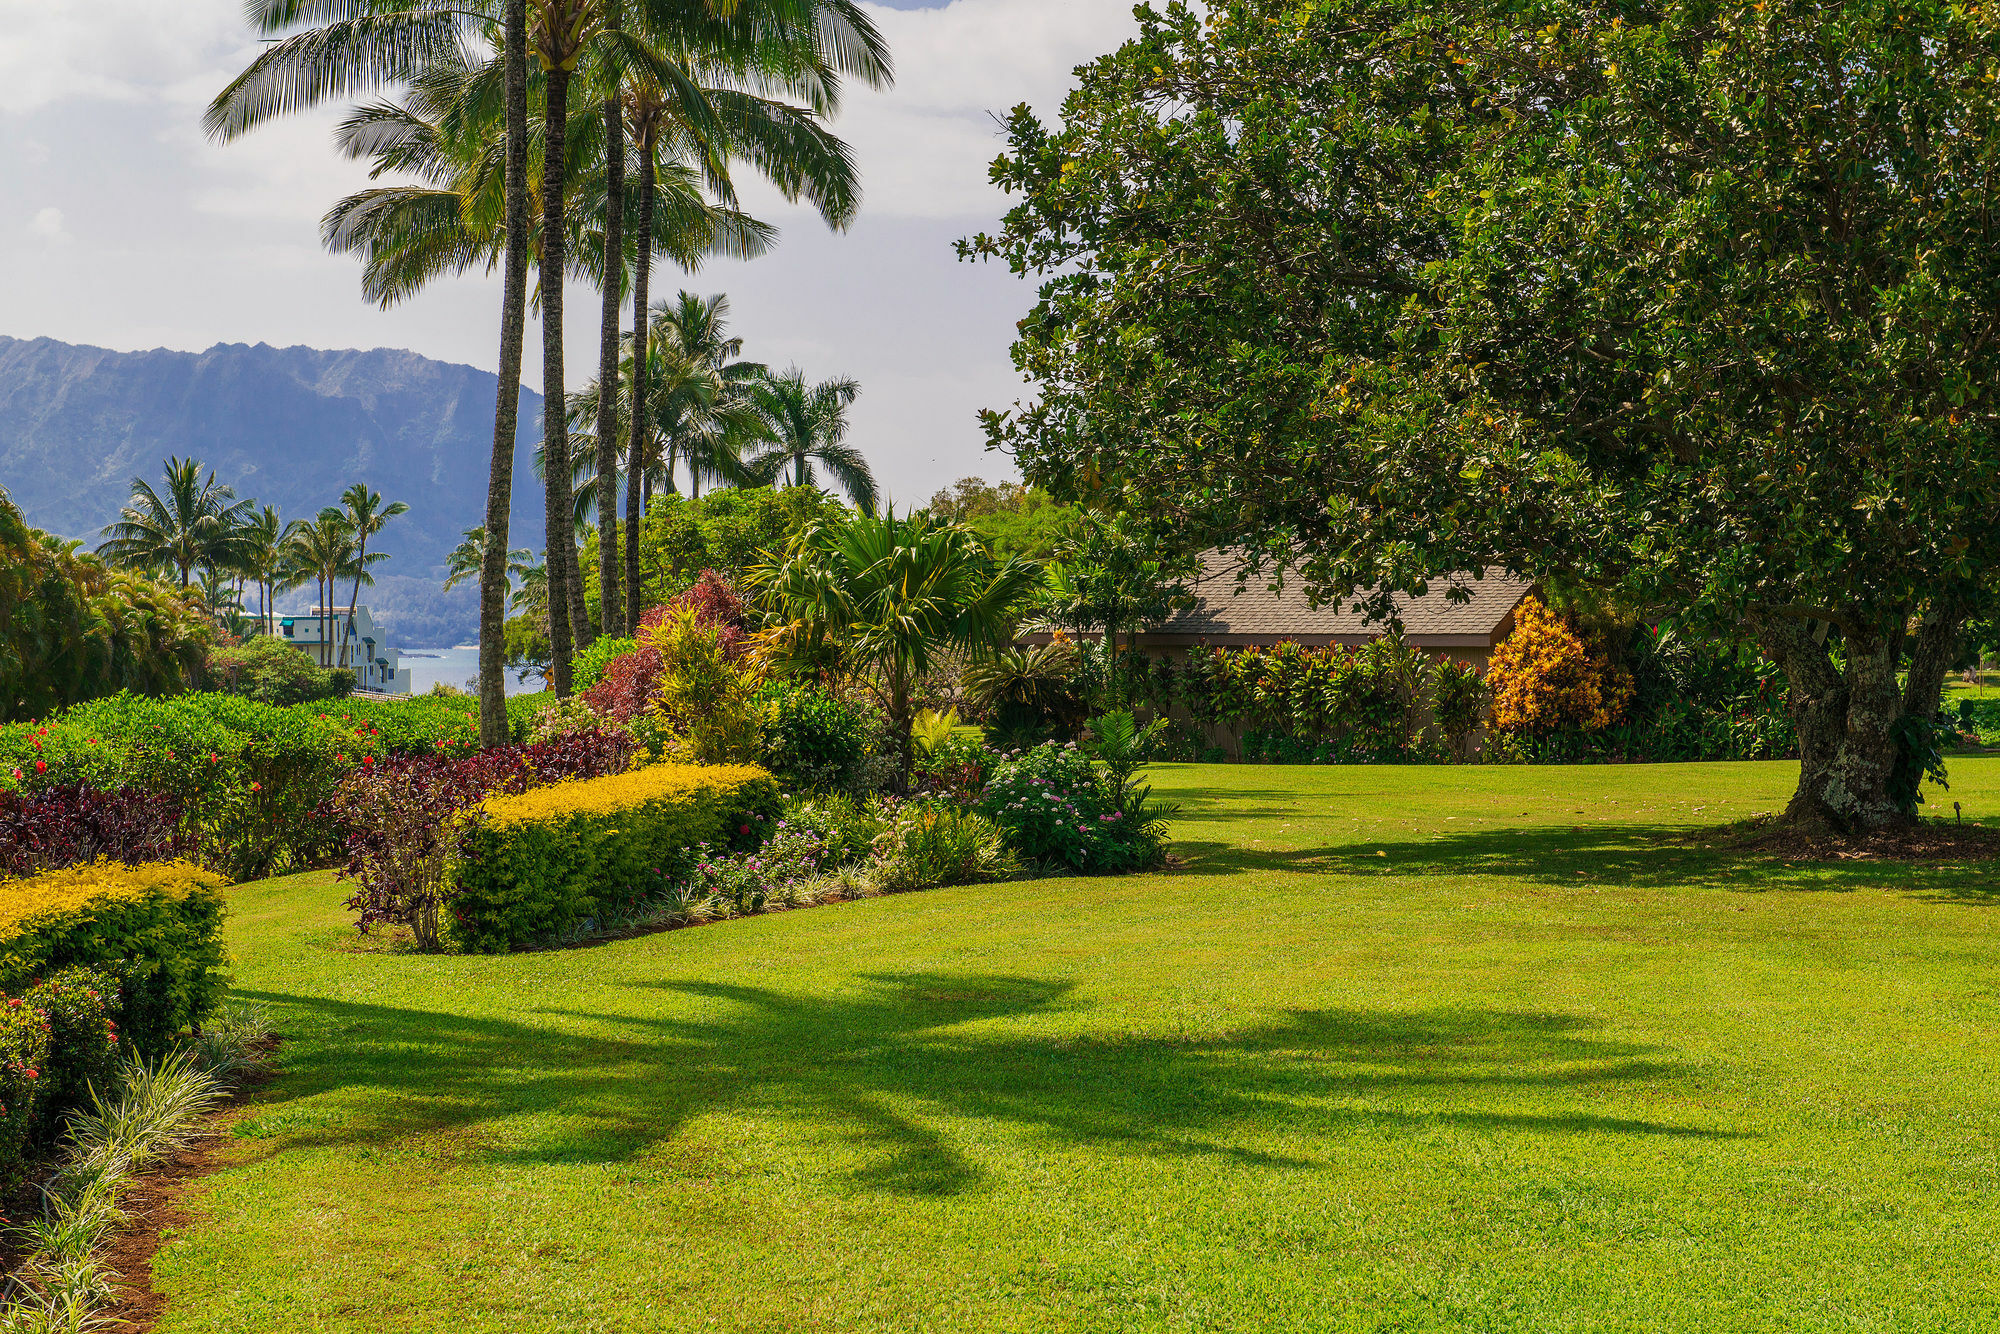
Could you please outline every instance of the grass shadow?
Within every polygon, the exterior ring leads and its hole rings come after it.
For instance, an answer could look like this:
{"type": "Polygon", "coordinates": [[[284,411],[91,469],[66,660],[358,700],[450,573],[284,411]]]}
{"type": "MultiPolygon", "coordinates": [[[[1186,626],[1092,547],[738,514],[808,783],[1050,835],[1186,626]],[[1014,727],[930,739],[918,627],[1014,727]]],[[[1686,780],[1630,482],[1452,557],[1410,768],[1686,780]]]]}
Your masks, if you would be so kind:
{"type": "Polygon", "coordinates": [[[1708,1139],[1736,1132],[1597,1111],[1619,1086],[1669,1087],[1689,1073],[1668,1053],[1598,1035],[1593,1022],[1563,1014],[1477,1009],[1398,1013],[1335,1009],[1293,1010],[1223,1038],[1074,1034],[1061,1022],[1079,1008],[1069,982],[948,972],[866,976],[857,992],[830,998],[727,983],[680,981],[636,984],[634,990],[666,993],[608,1012],[550,1007],[492,1019],[262,991],[239,993],[272,1006],[282,1026],[302,1034],[241,1133],[268,1153],[315,1146],[451,1141],[494,1162],[622,1161],[677,1138],[695,1118],[724,1109],[781,1117],[852,1146],[844,1174],[854,1189],[933,1197],[979,1189],[988,1170],[939,1129],[940,1118],[978,1118],[1070,1143],[1159,1157],[1210,1157],[1287,1170],[1317,1165],[1247,1143],[1275,1130],[1316,1135],[1419,1133],[1442,1125],[1513,1134],[1606,1134],[1708,1139]]]}
{"type": "Polygon", "coordinates": [[[1345,875],[1495,875],[1546,885],[1594,884],[1638,888],[1713,885],[1740,891],[1846,892],[1869,888],[1895,888],[1940,901],[2000,904],[1994,862],[1907,862],[1886,860],[1798,861],[1701,841],[1704,831],[1671,830],[1655,825],[1595,824],[1585,827],[1517,827],[1294,849],[1248,848],[1210,841],[1176,841],[1174,850],[1183,860],[1183,873],[1231,875],[1258,872],[1345,875]]]}

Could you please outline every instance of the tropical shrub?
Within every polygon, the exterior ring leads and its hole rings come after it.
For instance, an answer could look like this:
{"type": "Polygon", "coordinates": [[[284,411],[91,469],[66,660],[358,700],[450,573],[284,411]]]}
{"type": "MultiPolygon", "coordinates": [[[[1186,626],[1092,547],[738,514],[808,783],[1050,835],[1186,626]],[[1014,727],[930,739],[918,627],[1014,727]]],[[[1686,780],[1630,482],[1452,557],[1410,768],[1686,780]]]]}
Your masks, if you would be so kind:
{"type": "Polygon", "coordinates": [[[760,761],[790,790],[825,791],[847,788],[864,758],[868,724],[861,710],[851,703],[815,686],[786,682],[767,685],[758,693],[760,761]]]}
{"type": "Polygon", "coordinates": [[[1566,730],[1601,731],[1616,722],[1634,693],[1630,674],[1612,664],[1604,650],[1589,647],[1576,629],[1531,596],[1517,608],[1514,631],[1494,650],[1485,682],[1493,695],[1493,724],[1496,731],[1531,736],[1545,735],[1566,730]]]}
{"type": "Polygon", "coordinates": [[[669,749],[676,758],[698,764],[715,764],[748,760],[757,754],[759,732],[758,673],[738,651],[730,628],[709,621],[700,607],[692,604],[668,607],[659,624],[645,631],[645,643],[659,653],[660,669],[652,709],[672,740],[669,749]]]}
{"type": "Polygon", "coordinates": [[[630,898],[638,887],[653,883],[677,855],[702,844],[756,846],[779,804],[778,787],[765,770],[749,766],[692,766],[665,763],[606,778],[574,781],[486,799],[466,815],[450,932],[465,948],[493,952],[567,930],[595,913],[601,898],[630,898]]]}
{"type": "Polygon", "coordinates": [[[848,866],[871,857],[875,842],[893,820],[896,807],[894,801],[880,797],[860,798],[847,794],[838,793],[788,801],[781,816],[781,827],[810,830],[819,840],[827,867],[848,866]]]}
{"type": "Polygon", "coordinates": [[[357,924],[364,932],[377,925],[409,926],[420,949],[436,949],[443,941],[446,916],[454,890],[453,874],[463,830],[456,817],[493,794],[522,792],[549,783],[602,777],[625,771],[634,756],[634,745],[622,732],[570,731],[532,745],[492,749],[460,760],[441,755],[365,766],[342,783],[322,814],[326,823],[343,832],[347,859],[340,876],[357,887],[345,905],[357,913],[357,924]]]}
{"type": "Polygon", "coordinates": [[[1062,639],[1044,646],[1027,649],[1005,649],[987,661],[971,663],[964,675],[963,684],[972,702],[988,720],[989,729],[995,736],[1069,739],[1075,736],[1087,713],[1084,694],[1078,683],[1080,653],[1074,644],[1062,639]]]}
{"type": "Polygon", "coordinates": [[[69,545],[27,525],[18,508],[0,491],[0,722],[40,717],[73,704],[128,689],[161,695],[180,691],[199,666],[212,629],[199,604],[199,595],[129,571],[111,569],[72,550],[69,545]]]}
{"type": "Polygon", "coordinates": [[[1024,860],[1084,872],[1122,872],[1157,866],[1164,855],[1164,835],[1158,821],[1145,809],[1129,814],[1120,808],[1120,796],[1097,770],[1089,756],[1074,746],[1048,743],[1000,765],[979,803],[979,810],[1003,829],[1010,847],[1024,860]]]}
{"type": "Polygon", "coordinates": [[[225,956],[220,934],[224,905],[221,879],[186,862],[171,862],[132,867],[102,862],[0,884],[0,989],[17,993],[35,980],[79,964],[102,968],[120,979],[118,1031],[141,1051],[159,1052],[175,1034],[200,1022],[214,1007],[222,991],[225,956]]]}
{"type": "Polygon", "coordinates": [[[280,639],[257,634],[238,646],[211,649],[206,660],[206,675],[217,690],[267,704],[280,706],[344,698],[354,691],[357,677],[351,669],[320,666],[304,653],[280,639]]]}
{"type": "Polygon", "coordinates": [[[704,845],[697,848],[692,879],[697,890],[733,915],[751,915],[775,906],[796,906],[800,887],[811,884],[841,863],[840,850],[814,824],[779,818],[767,842],[753,851],[730,855],[704,845]]]}
{"type": "Polygon", "coordinates": [[[572,662],[572,684],[575,691],[585,693],[600,683],[612,661],[639,648],[638,640],[632,638],[607,636],[595,640],[591,645],[574,655],[572,662]]]}
{"type": "Polygon", "coordinates": [[[1479,728],[1486,714],[1490,695],[1486,683],[1476,669],[1445,658],[1438,662],[1431,680],[1431,704],[1433,719],[1443,735],[1450,753],[1462,757],[1470,738],[1479,728]]]}
{"type": "Polygon", "coordinates": [[[54,1138],[70,1113],[90,1109],[95,1097],[109,1097],[122,1053],[116,1017],[119,1001],[119,981],[113,973],[100,968],[77,966],[60,970],[29,989],[23,999],[25,1006],[40,1012],[48,1022],[48,1054],[40,1070],[37,1133],[45,1140],[54,1138]]]}
{"type": "Polygon", "coordinates": [[[17,999],[8,999],[0,1009],[0,1191],[10,1193],[19,1186],[24,1175],[24,1151],[36,1124],[41,1082],[50,1051],[50,1024],[47,1015],[17,999]]]}
{"type": "Polygon", "coordinates": [[[977,812],[952,804],[922,804],[907,806],[878,840],[877,849],[881,859],[873,876],[876,886],[885,892],[903,892],[1008,879],[1021,874],[1020,864],[1009,848],[1001,827],[977,812]]]}
{"type": "Polygon", "coordinates": [[[104,859],[132,864],[173,859],[192,852],[193,836],[182,828],[182,805],[170,796],[127,786],[100,793],[77,782],[29,793],[0,790],[0,877],[25,876],[104,859]]]}
{"type": "Polygon", "coordinates": [[[968,805],[976,802],[1001,761],[1000,755],[989,747],[977,733],[948,731],[919,747],[913,768],[916,790],[936,796],[947,797],[968,805]]]}

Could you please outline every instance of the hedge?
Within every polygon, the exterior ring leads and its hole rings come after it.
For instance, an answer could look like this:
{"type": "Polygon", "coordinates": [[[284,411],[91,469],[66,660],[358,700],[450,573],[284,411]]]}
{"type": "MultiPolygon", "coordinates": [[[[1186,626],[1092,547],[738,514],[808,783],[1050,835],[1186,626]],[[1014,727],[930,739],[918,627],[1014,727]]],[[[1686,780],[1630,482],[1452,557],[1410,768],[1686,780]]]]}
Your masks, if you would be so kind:
{"type": "Polygon", "coordinates": [[[224,985],[221,928],[224,907],[222,879],[183,861],[134,866],[102,862],[0,884],[0,991],[17,994],[44,977],[80,964],[104,969],[120,978],[119,1033],[142,1052],[158,1052],[180,1031],[199,1023],[216,1005],[224,985]]]}
{"type": "Polygon", "coordinates": [[[500,951],[569,929],[593,916],[601,902],[636,897],[661,885],[664,874],[691,847],[754,838],[781,800],[775,780],[761,768],[740,765],[704,766],[665,764],[607,777],[563,782],[517,794],[490,797],[465,815],[464,837],[452,903],[454,939],[470,951],[500,951]]]}

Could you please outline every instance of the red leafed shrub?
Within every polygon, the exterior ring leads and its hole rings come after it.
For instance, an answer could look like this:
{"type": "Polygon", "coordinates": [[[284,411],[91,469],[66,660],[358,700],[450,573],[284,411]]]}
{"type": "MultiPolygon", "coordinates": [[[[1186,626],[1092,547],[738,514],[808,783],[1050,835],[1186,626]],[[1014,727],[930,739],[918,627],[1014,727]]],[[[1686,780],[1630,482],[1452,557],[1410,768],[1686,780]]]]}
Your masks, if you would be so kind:
{"type": "Polygon", "coordinates": [[[746,605],[718,572],[705,569],[694,584],[663,606],[652,608],[641,616],[640,647],[613,660],[606,668],[603,678],[583,696],[590,709],[622,726],[649,710],[658,695],[663,663],[654,635],[670,609],[694,608],[698,624],[715,627],[725,654],[733,661],[742,653],[746,605]]]}
{"type": "Polygon", "coordinates": [[[106,858],[130,864],[169,860],[191,854],[195,840],[182,830],[183,803],[171,796],[130,786],[99,792],[78,783],[47,788],[31,794],[0,790],[0,875],[27,876],[106,858]]]}
{"type": "Polygon", "coordinates": [[[491,749],[466,758],[416,757],[366,767],[341,783],[323,814],[346,831],[347,864],[339,874],[358,886],[346,905],[357,912],[360,929],[383,923],[410,926],[420,949],[437,948],[451,892],[450,875],[460,833],[454,817],[491,795],[519,792],[568,779],[601,777],[626,770],[636,751],[634,743],[620,732],[576,731],[535,744],[491,749]]]}

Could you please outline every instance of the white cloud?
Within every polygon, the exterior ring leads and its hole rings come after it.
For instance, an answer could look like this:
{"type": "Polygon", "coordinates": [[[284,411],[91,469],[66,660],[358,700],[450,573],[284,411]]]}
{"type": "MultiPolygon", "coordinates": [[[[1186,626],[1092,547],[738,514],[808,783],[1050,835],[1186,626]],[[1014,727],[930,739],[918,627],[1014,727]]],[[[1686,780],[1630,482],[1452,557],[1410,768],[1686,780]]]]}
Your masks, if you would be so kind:
{"type": "Polygon", "coordinates": [[[59,208],[47,207],[38,211],[29,222],[29,231],[35,236],[48,240],[58,240],[67,239],[63,212],[59,208]]]}
{"type": "Polygon", "coordinates": [[[0,112],[25,112],[63,101],[152,101],[174,83],[221,69],[227,55],[245,56],[253,47],[236,0],[99,0],[44,3],[39,0],[0,0],[0,112]]]}

